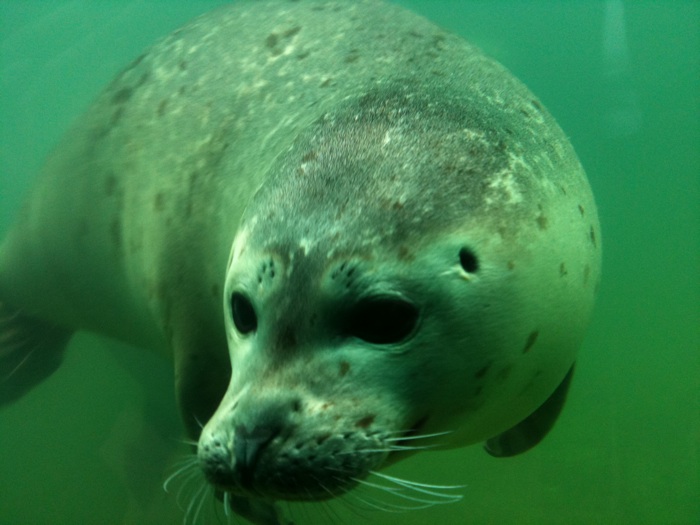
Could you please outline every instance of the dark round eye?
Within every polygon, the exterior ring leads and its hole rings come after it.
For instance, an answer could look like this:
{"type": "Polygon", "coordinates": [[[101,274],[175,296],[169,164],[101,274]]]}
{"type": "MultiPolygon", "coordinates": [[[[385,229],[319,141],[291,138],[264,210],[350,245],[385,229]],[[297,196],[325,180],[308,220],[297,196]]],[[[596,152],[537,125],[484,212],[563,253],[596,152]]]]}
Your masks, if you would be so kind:
{"type": "Polygon", "coordinates": [[[366,299],[357,304],[349,314],[347,330],[348,334],[373,344],[388,344],[400,342],[406,338],[415,328],[419,315],[418,309],[412,304],[403,300],[391,298],[366,299]]]}
{"type": "Polygon", "coordinates": [[[465,272],[470,273],[474,273],[478,270],[479,266],[479,262],[477,256],[470,248],[462,247],[459,253],[460,263],[465,272]]]}
{"type": "Polygon", "coordinates": [[[257,327],[257,317],[254,309],[249,299],[239,292],[232,294],[231,302],[232,316],[235,327],[242,334],[247,334],[254,331],[257,327]]]}

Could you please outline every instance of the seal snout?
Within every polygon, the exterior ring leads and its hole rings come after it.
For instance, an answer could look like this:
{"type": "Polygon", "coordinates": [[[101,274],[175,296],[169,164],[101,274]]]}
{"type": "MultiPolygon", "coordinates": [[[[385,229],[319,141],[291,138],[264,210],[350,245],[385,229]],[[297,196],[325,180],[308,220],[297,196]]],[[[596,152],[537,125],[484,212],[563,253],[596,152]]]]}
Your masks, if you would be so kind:
{"type": "Polygon", "coordinates": [[[233,452],[235,461],[234,466],[242,485],[247,488],[251,486],[252,482],[253,473],[258,462],[261,454],[271,441],[280,433],[282,428],[281,424],[263,424],[249,428],[242,424],[236,426],[235,432],[233,452]]]}
{"type": "Polygon", "coordinates": [[[237,404],[233,412],[215,415],[204,430],[198,444],[198,457],[200,466],[209,482],[221,488],[247,492],[254,492],[259,465],[263,456],[268,456],[266,460],[274,462],[275,451],[270,452],[270,446],[274,441],[278,445],[283,441],[282,434],[289,433],[293,427],[289,414],[298,409],[299,401],[294,400],[270,400],[265,403],[256,403],[254,407],[247,403],[237,404]]]}

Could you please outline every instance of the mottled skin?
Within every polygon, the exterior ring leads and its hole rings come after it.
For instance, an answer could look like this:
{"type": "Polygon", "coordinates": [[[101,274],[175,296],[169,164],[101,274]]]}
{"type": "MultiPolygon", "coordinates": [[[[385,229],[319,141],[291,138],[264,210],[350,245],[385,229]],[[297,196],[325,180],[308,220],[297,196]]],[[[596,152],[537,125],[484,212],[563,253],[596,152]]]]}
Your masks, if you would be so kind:
{"type": "Polygon", "coordinates": [[[207,421],[198,449],[206,476],[222,490],[264,498],[317,499],[347,490],[357,478],[402,455],[380,451],[406,432],[454,431],[441,440],[454,447],[485,440],[515,425],[545,401],[571,367],[589,317],[600,268],[599,229],[595,207],[583,170],[563,133],[535,97],[505,70],[459,38],[396,6],[375,2],[303,1],[238,2],[195,20],[139,57],[110,85],[52,155],[17,224],[0,251],[0,301],[69,331],[88,329],[171,354],[175,364],[178,399],[188,433],[198,438],[200,421],[207,421]],[[347,322],[367,299],[395,298],[419,312],[414,328],[402,340],[379,344],[360,339],[347,322]],[[254,311],[256,329],[244,334],[232,322],[231,296],[238,293],[254,311]]]}

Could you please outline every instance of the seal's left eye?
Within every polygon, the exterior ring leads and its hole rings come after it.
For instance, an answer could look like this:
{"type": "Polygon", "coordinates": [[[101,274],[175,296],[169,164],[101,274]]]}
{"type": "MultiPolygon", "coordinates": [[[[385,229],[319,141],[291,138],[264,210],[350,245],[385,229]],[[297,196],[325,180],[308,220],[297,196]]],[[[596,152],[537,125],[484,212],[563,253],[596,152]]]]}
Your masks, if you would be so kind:
{"type": "Polygon", "coordinates": [[[357,304],[350,313],[348,320],[347,332],[352,336],[374,344],[386,344],[397,343],[403,340],[411,334],[417,323],[419,315],[418,309],[412,304],[403,300],[392,298],[381,298],[364,300],[357,304]]]}
{"type": "Polygon", "coordinates": [[[257,317],[254,309],[249,299],[240,293],[235,293],[232,295],[231,302],[232,316],[235,327],[242,334],[247,334],[254,331],[257,327],[257,317]]]}

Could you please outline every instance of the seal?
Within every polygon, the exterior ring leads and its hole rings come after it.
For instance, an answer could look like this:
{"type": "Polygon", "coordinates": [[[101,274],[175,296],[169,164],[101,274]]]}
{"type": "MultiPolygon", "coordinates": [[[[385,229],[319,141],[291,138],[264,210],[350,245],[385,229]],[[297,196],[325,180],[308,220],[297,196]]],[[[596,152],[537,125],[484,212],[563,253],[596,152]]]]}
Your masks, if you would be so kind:
{"type": "Polygon", "coordinates": [[[57,369],[66,343],[76,330],[90,330],[172,356],[179,406],[187,433],[198,442],[198,464],[225,504],[258,523],[279,523],[275,500],[320,500],[345,493],[385,466],[433,445],[456,447],[483,441],[494,456],[510,456],[534,447],[550,429],[563,405],[600,276],[600,232],[594,201],[583,170],[568,140],[541,103],[510,73],[469,44],[403,8],[377,1],[238,2],[200,17],[139,56],[112,82],[51,155],[17,222],[0,248],[0,403],[9,404],[57,369]]]}

